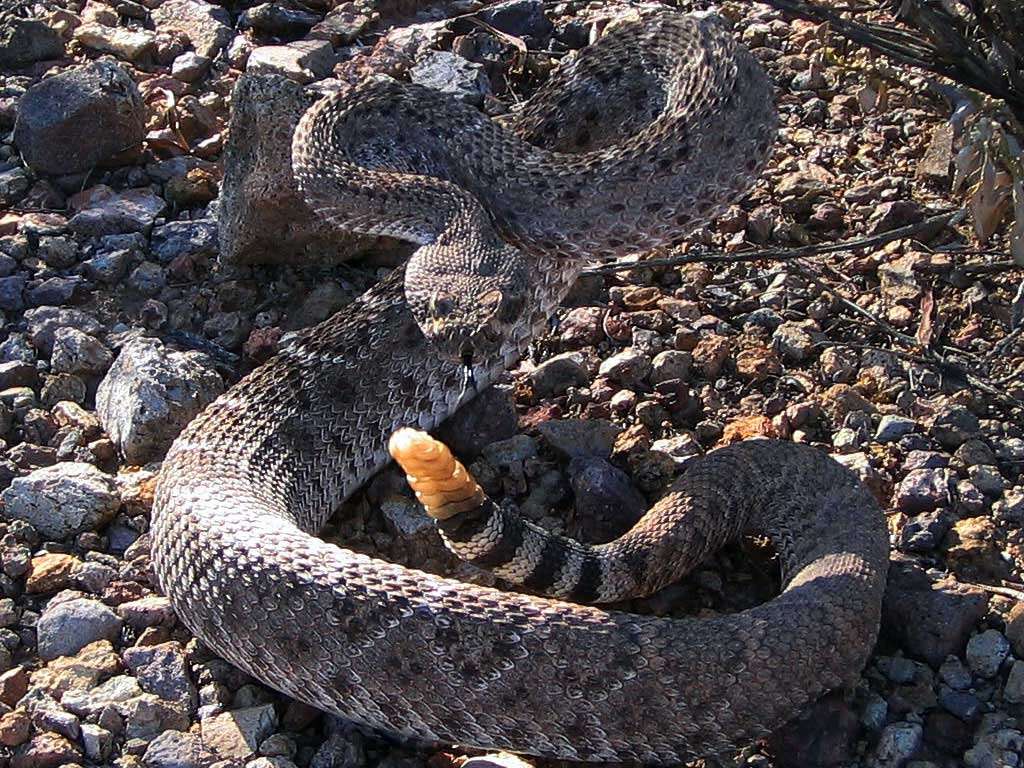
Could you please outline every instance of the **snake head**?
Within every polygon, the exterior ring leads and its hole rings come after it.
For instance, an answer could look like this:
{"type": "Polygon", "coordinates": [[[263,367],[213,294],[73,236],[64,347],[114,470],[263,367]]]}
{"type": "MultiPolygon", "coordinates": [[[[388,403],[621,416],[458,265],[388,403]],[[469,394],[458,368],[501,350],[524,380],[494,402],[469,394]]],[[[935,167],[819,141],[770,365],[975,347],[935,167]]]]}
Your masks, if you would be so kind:
{"type": "Polygon", "coordinates": [[[418,248],[406,266],[405,281],[406,300],[421,330],[442,357],[468,368],[494,360],[517,336],[519,329],[528,323],[530,296],[527,266],[524,254],[511,246],[502,243],[489,248],[475,249],[473,253],[453,252],[451,248],[431,244],[418,248]]]}

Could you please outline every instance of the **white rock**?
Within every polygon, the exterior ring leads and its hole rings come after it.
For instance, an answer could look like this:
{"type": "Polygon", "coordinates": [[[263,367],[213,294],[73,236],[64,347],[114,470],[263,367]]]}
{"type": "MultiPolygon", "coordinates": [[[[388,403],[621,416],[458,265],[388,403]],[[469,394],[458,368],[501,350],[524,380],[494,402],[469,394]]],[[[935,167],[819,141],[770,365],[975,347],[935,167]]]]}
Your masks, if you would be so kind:
{"type": "Polygon", "coordinates": [[[320,40],[300,40],[285,45],[261,46],[254,49],[248,57],[246,71],[255,74],[280,74],[302,83],[308,83],[327,76],[335,64],[335,57],[333,49],[329,42],[320,40]]]}
{"type": "Polygon", "coordinates": [[[90,464],[79,462],[62,462],[49,467],[38,469],[23,477],[15,478],[10,485],[0,496],[3,518],[25,520],[44,536],[55,540],[62,540],[81,532],[94,529],[113,518],[120,505],[120,501],[115,480],[90,464]]]}
{"type": "Polygon", "coordinates": [[[204,745],[223,759],[245,760],[253,756],[262,740],[269,736],[276,726],[276,713],[272,704],[258,706],[226,712],[203,720],[201,724],[202,738],[204,745]]]}
{"type": "Polygon", "coordinates": [[[157,339],[139,338],[130,342],[124,347],[98,388],[96,397],[97,413],[106,431],[128,461],[139,465],[157,457],[167,448],[183,427],[223,390],[223,382],[218,374],[206,366],[201,355],[191,352],[170,351],[157,339]]]}
{"type": "Polygon", "coordinates": [[[74,39],[82,45],[104,53],[109,53],[123,60],[135,61],[152,49],[156,41],[155,33],[145,30],[134,31],[121,27],[107,26],[96,23],[86,23],[78,27],[74,33],[74,39]]]}

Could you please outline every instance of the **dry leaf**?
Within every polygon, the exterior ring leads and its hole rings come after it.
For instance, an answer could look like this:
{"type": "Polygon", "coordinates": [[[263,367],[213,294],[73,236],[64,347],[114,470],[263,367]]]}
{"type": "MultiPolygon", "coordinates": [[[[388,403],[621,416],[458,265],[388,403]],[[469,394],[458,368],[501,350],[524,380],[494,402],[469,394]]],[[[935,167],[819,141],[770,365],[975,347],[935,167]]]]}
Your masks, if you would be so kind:
{"type": "Polygon", "coordinates": [[[1016,180],[1013,185],[1013,197],[1014,219],[1010,234],[1010,253],[1016,264],[1024,267],[1024,180],[1016,180]]]}
{"type": "Polygon", "coordinates": [[[930,286],[927,286],[922,296],[920,304],[921,316],[918,328],[916,334],[916,339],[919,345],[925,348],[930,346],[934,331],[934,324],[935,304],[933,292],[930,286]]]}
{"type": "Polygon", "coordinates": [[[954,159],[954,177],[952,183],[952,192],[957,193],[963,185],[971,179],[980,167],[982,155],[978,148],[975,144],[966,144],[957,154],[954,159]]]}
{"type": "Polygon", "coordinates": [[[1008,204],[1012,185],[1011,175],[1004,171],[998,171],[990,159],[986,158],[979,181],[972,192],[969,202],[974,221],[975,231],[980,243],[984,245],[995,231],[1004,214],[1008,204]]]}
{"type": "Polygon", "coordinates": [[[1011,305],[1011,329],[1015,329],[1024,323],[1024,281],[1022,281],[1015,296],[1014,300],[1011,305]]]}
{"type": "Polygon", "coordinates": [[[511,45],[517,50],[509,70],[515,74],[522,74],[528,52],[528,47],[523,39],[514,35],[502,31],[482,20],[475,17],[467,17],[468,21],[485,30],[501,41],[511,45]]]}
{"type": "Polygon", "coordinates": [[[860,109],[863,114],[869,114],[873,112],[878,100],[878,93],[874,89],[866,85],[857,91],[856,95],[859,103],[860,109]]]}

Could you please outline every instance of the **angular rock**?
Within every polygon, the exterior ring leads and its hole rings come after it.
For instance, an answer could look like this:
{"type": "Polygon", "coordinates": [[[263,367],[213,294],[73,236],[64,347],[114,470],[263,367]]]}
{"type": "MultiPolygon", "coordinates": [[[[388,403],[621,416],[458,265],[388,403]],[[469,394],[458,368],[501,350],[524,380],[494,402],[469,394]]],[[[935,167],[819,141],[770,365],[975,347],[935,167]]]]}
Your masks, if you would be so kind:
{"type": "Polygon", "coordinates": [[[0,363],[0,391],[14,387],[37,387],[39,383],[39,371],[33,364],[18,360],[10,360],[0,363]]]}
{"type": "Polygon", "coordinates": [[[588,457],[608,459],[611,455],[616,439],[621,431],[620,427],[607,420],[601,419],[562,419],[543,422],[537,428],[539,434],[549,447],[564,457],[570,459],[588,457]]]}
{"type": "Polygon", "coordinates": [[[291,167],[291,139],[300,117],[319,95],[305,91],[299,84],[280,75],[253,75],[246,72],[237,82],[232,94],[232,114],[224,155],[224,179],[221,185],[219,220],[220,259],[229,264],[278,263],[298,264],[311,263],[336,264],[379,248],[386,242],[395,253],[409,255],[412,247],[383,239],[342,233],[311,211],[299,194],[291,167]]]}
{"type": "Polygon", "coordinates": [[[1012,664],[1003,693],[1004,699],[1009,702],[1017,704],[1024,703],[1024,661],[1015,660],[1012,664]]]}
{"type": "Polygon", "coordinates": [[[10,747],[17,747],[29,740],[32,729],[31,717],[22,709],[16,709],[0,717],[0,743],[10,747]]]}
{"type": "Polygon", "coordinates": [[[952,517],[946,510],[923,513],[909,520],[901,531],[900,549],[906,552],[924,553],[933,551],[938,547],[943,537],[949,530],[952,524],[952,517]]]}
{"type": "Polygon", "coordinates": [[[939,703],[942,708],[964,722],[972,722],[977,720],[981,710],[981,703],[973,693],[962,691],[945,691],[939,697],[939,703]]]}
{"type": "Polygon", "coordinates": [[[888,443],[893,442],[906,435],[917,431],[917,423],[912,419],[889,414],[882,417],[879,423],[875,436],[876,441],[882,443],[888,443]]]}
{"type": "Polygon", "coordinates": [[[100,640],[83,647],[75,656],[65,656],[55,659],[45,666],[33,672],[31,676],[31,683],[34,688],[38,688],[58,700],[66,693],[73,690],[85,691],[95,687],[104,680],[118,673],[121,669],[121,661],[108,640],[100,640]]]}
{"type": "Polygon", "coordinates": [[[962,406],[953,406],[937,414],[933,420],[930,430],[932,436],[946,448],[953,451],[966,441],[974,438],[979,434],[980,424],[978,417],[962,406]]]}
{"type": "Polygon", "coordinates": [[[233,23],[229,13],[226,9],[202,0],[167,0],[156,7],[151,13],[152,19],[158,31],[181,35],[188,39],[197,54],[208,59],[214,59],[218,52],[234,38],[233,23]]]}
{"type": "Polygon", "coordinates": [[[24,168],[17,167],[0,172],[0,205],[7,206],[13,206],[25,197],[31,187],[31,178],[24,168]]]}
{"type": "Polygon", "coordinates": [[[0,496],[4,519],[25,520],[44,536],[59,541],[87,530],[93,530],[113,518],[120,506],[120,500],[114,479],[90,464],[78,462],[64,462],[38,469],[22,477],[15,478],[11,484],[0,496]]]}
{"type": "Polygon", "coordinates": [[[44,732],[36,735],[27,743],[18,748],[10,762],[10,768],[57,768],[61,766],[77,764],[80,758],[80,754],[76,745],[66,738],[58,734],[50,732],[44,732]]]}
{"type": "Polygon", "coordinates": [[[554,29],[552,22],[546,17],[543,0],[506,0],[480,10],[480,18],[502,32],[519,37],[531,37],[538,42],[550,36],[554,29]]]}
{"type": "Polygon", "coordinates": [[[993,678],[998,672],[1000,667],[1010,651],[1010,645],[1007,639],[998,630],[990,629],[973,636],[967,644],[966,657],[968,665],[974,673],[983,678],[993,678]]]}
{"type": "Polygon", "coordinates": [[[201,721],[203,745],[223,759],[245,760],[251,757],[257,750],[261,741],[267,737],[274,730],[277,720],[273,705],[268,704],[227,712],[201,721]]]}
{"type": "Polygon", "coordinates": [[[124,151],[138,146],[143,139],[145,110],[139,91],[131,77],[120,66],[108,61],[101,60],[65,70],[30,87],[21,100],[14,131],[14,141],[27,165],[38,173],[69,174],[88,170],[124,151]]]}
{"type": "Polygon", "coordinates": [[[667,381],[676,379],[682,381],[687,380],[692,362],[692,357],[691,353],[675,350],[666,350],[657,354],[652,361],[652,369],[650,375],[651,383],[655,385],[667,381]]]}
{"type": "Polygon", "coordinates": [[[490,91],[490,83],[482,65],[470,61],[454,53],[447,51],[429,51],[425,57],[410,70],[410,79],[414,83],[438,90],[466,103],[481,107],[485,95],[490,91]]]}
{"type": "Polygon", "coordinates": [[[549,397],[562,395],[571,386],[585,386],[589,381],[589,377],[582,354],[574,352],[566,352],[555,356],[543,362],[530,372],[529,379],[533,386],[535,393],[540,397],[549,397]]]}
{"type": "Polygon", "coordinates": [[[241,14],[238,21],[238,26],[243,29],[253,29],[263,35],[270,35],[283,38],[302,37],[314,25],[320,20],[320,16],[298,8],[293,8],[271,3],[261,3],[250,8],[241,14]]]}
{"type": "Polygon", "coordinates": [[[952,155],[954,136],[953,127],[949,121],[944,121],[935,127],[928,147],[918,164],[916,171],[916,177],[930,181],[943,182],[948,180],[952,155]]]}
{"type": "Polygon", "coordinates": [[[750,381],[759,382],[782,373],[783,369],[782,363],[775,350],[759,346],[755,346],[741,351],[735,357],[736,374],[741,378],[750,381]]]}
{"type": "Polygon", "coordinates": [[[8,670],[0,675],[0,702],[9,707],[14,707],[26,693],[28,688],[29,676],[27,670],[22,665],[8,670]]]}
{"type": "Polygon", "coordinates": [[[75,654],[88,645],[99,640],[113,641],[120,634],[122,622],[112,610],[97,600],[86,598],[76,598],[48,606],[42,613],[37,624],[39,656],[47,660],[75,654]]]}
{"type": "Polygon", "coordinates": [[[921,658],[933,666],[939,666],[948,655],[956,655],[960,653],[976,623],[984,616],[987,610],[987,597],[984,592],[963,586],[952,580],[937,580],[912,563],[898,561],[891,564],[883,609],[882,629],[896,641],[910,655],[921,658]]]}
{"type": "Polygon", "coordinates": [[[127,61],[135,61],[153,50],[156,44],[156,35],[148,30],[131,30],[126,28],[95,23],[85,23],[76,28],[73,35],[76,42],[85,47],[104,53],[108,53],[127,61]]]}
{"type": "Polygon", "coordinates": [[[1019,658],[1024,658],[1024,602],[1017,602],[1011,609],[1007,617],[1005,634],[1011,645],[1014,655],[1019,658]]]}
{"type": "Polygon", "coordinates": [[[112,353],[97,339],[75,328],[65,327],[57,330],[54,335],[54,345],[51,363],[51,370],[56,373],[72,373],[95,374],[104,372],[109,366],[113,358],[112,353]]]}
{"type": "Polygon", "coordinates": [[[880,204],[872,216],[868,232],[870,237],[892,229],[918,223],[925,218],[925,213],[919,203],[907,200],[899,200],[880,204]]]}
{"type": "Polygon", "coordinates": [[[98,388],[96,397],[97,413],[105,430],[128,461],[138,464],[151,460],[163,452],[187,423],[223,391],[223,382],[217,373],[204,365],[201,356],[192,352],[178,352],[165,348],[159,340],[139,337],[126,344],[98,388]]]}
{"type": "Polygon", "coordinates": [[[151,237],[151,250],[153,257],[163,264],[168,264],[177,257],[184,255],[193,256],[207,256],[215,254],[217,249],[217,225],[215,221],[204,219],[183,221],[174,221],[154,228],[151,237]]]}
{"type": "Polygon", "coordinates": [[[602,376],[606,376],[614,382],[624,387],[636,387],[647,376],[651,369],[651,360],[639,351],[633,348],[627,348],[604,360],[599,367],[598,373],[602,376]]]}
{"type": "Polygon", "coordinates": [[[176,57],[172,63],[171,68],[171,73],[174,78],[182,81],[190,83],[200,79],[208,70],[210,63],[209,59],[196,53],[192,50],[176,57]]]}
{"type": "Polygon", "coordinates": [[[189,727],[191,718],[187,710],[178,703],[166,701],[152,694],[144,693],[125,702],[120,708],[125,720],[125,736],[129,739],[140,739],[149,740],[168,730],[183,730],[189,727]]]}
{"type": "Polygon", "coordinates": [[[894,494],[894,503],[897,508],[907,513],[912,514],[948,507],[951,503],[950,488],[951,479],[949,469],[916,469],[907,473],[894,494]]]}
{"type": "Polygon", "coordinates": [[[559,323],[558,327],[560,339],[563,344],[569,348],[599,343],[604,338],[603,321],[607,311],[601,307],[579,307],[569,310],[559,323]]]}
{"type": "Polygon", "coordinates": [[[488,388],[441,425],[436,434],[465,463],[475,460],[486,446],[513,436],[517,433],[518,419],[510,387],[495,385],[488,388]]]}
{"type": "Polygon", "coordinates": [[[0,69],[17,69],[41,61],[61,58],[64,53],[64,42],[59,32],[51,27],[45,19],[33,17],[24,18],[18,13],[4,13],[0,18],[0,69]]]}
{"type": "Polygon", "coordinates": [[[148,595],[141,598],[122,603],[117,608],[117,612],[136,632],[141,634],[145,629],[152,627],[172,627],[176,622],[176,616],[168,598],[162,595],[148,595]]]}
{"type": "Polygon", "coordinates": [[[371,6],[354,2],[343,2],[330,9],[324,19],[313,27],[307,38],[328,40],[335,46],[341,46],[350,44],[367,31],[376,16],[371,6]]]}
{"type": "Polygon", "coordinates": [[[68,587],[74,567],[79,561],[74,556],[61,553],[54,553],[48,552],[33,558],[26,576],[25,591],[31,594],[40,594],[53,593],[68,587]]]}
{"type": "Polygon", "coordinates": [[[883,730],[876,749],[876,760],[874,764],[879,768],[901,768],[918,750],[922,744],[923,728],[919,723],[899,722],[888,726],[883,730]]]}
{"type": "Polygon", "coordinates": [[[335,63],[334,49],[329,42],[324,40],[300,40],[283,45],[261,46],[253,50],[247,61],[246,72],[253,75],[282,75],[299,83],[305,84],[326,77],[331,71],[335,63]]]}
{"type": "Polygon", "coordinates": [[[151,230],[154,222],[166,209],[166,201],[147,188],[137,188],[118,193],[102,184],[87,191],[88,197],[86,203],[70,220],[68,224],[70,229],[79,234],[93,237],[134,232],[147,233],[151,230]]]}
{"type": "Polygon", "coordinates": [[[403,495],[396,494],[381,500],[380,507],[381,513],[389,527],[397,536],[408,539],[420,536],[433,537],[435,529],[433,521],[424,511],[421,505],[415,500],[403,495]]]}
{"type": "Polygon", "coordinates": [[[571,535],[587,543],[597,543],[609,541],[630,528],[646,511],[648,505],[645,498],[631,483],[628,476],[604,459],[592,457],[574,458],[569,465],[570,483],[574,494],[576,515],[571,535]]]}
{"type": "Polygon", "coordinates": [[[57,307],[39,307],[25,311],[24,318],[28,326],[29,336],[33,347],[47,357],[51,356],[57,330],[62,327],[73,327],[83,332],[94,336],[103,332],[104,328],[94,317],[77,309],[57,307]]]}
{"type": "Polygon", "coordinates": [[[485,447],[482,452],[482,457],[495,467],[507,469],[519,466],[525,461],[536,456],[538,451],[537,441],[527,435],[517,434],[505,440],[493,443],[485,447]]]}
{"type": "Polygon", "coordinates": [[[111,678],[100,685],[89,690],[71,690],[62,697],[61,702],[65,709],[84,718],[93,718],[101,714],[105,708],[112,706],[119,710],[125,703],[144,695],[138,683],[134,678],[127,675],[120,675],[111,678]]]}
{"type": "Polygon", "coordinates": [[[104,761],[109,757],[113,744],[113,733],[95,724],[84,722],[81,726],[81,739],[83,748],[87,757],[96,762],[104,761]]]}
{"type": "Polygon", "coordinates": [[[204,747],[201,738],[195,733],[168,730],[162,733],[150,742],[143,756],[143,762],[147,768],[207,768],[216,760],[216,756],[204,747]]]}

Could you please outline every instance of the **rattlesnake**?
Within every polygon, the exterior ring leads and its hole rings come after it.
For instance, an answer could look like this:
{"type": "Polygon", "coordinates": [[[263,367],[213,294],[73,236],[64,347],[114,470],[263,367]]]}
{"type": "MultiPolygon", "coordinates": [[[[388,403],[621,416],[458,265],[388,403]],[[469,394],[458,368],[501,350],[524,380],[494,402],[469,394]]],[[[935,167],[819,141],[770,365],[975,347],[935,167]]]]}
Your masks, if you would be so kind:
{"type": "Polygon", "coordinates": [[[152,518],[153,565],[158,579],[186,626],[218,653],[273,687],[322,709],[412,739],[571,759],[673,763],[763,735],[823,691],[856,677],[877,634],[887,543],[881,514],[852,474],[809,447],[762,441],[721,449],[694,464],[631,533],[607,546],[582,549],[491,514],[443,529],[451,545],[489,543],[477,560],[534,587],[578,598],[606,598],[655,589],[740,532],[764,533],[774,541],[785,569],[785,592],[763,606],[732,616],[692,621],[644,617],[455,582],[358,554],[313,537],[335,507],[387,461],[386,440],[399,425],[433,428],[466,400],[462,359],[483,387],[520,355],[569,289],[585,258],[605,258],[673,242],[742,193],[765,161],[776,125],[769,84],[757,61],[716,22],[659,10],[623,23],[564,65],[523,109],[498,122],[429,89],[377,78],[315,104],[302,118],[292,146],[296,177],[312,209],[346,229],[399,236],[422,243],[412,260],[329,320],[300,334],[198,416],[171,447],[160,475],[152,518]]]}

